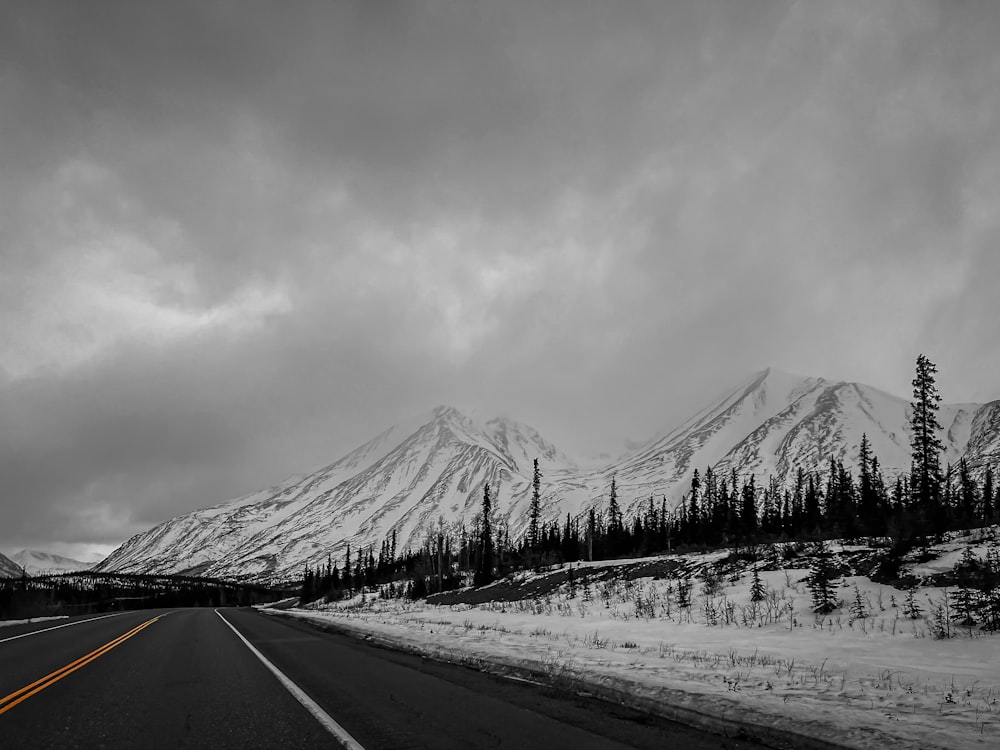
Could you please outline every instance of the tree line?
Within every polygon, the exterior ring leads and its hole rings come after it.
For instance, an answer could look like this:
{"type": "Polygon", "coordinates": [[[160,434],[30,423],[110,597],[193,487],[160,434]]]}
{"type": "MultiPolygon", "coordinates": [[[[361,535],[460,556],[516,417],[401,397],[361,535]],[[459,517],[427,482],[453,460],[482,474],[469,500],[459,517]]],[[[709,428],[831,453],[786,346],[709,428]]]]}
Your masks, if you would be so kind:
{"type": "Polygon", "coordinates": [[[264,585],[259,583],[177,575],[80,572],[13,578],[0,578],[0,620],[50,616],[85,614],[139,609],[202,606],[244,606],[275,601],[298,593],[296,586],[264,585]]]}

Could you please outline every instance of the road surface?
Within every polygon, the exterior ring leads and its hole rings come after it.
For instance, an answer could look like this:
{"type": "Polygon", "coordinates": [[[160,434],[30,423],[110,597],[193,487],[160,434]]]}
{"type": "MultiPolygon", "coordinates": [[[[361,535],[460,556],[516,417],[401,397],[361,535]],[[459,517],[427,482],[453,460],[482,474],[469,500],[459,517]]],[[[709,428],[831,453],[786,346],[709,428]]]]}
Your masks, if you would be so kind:
{"type": "Polygon", "coordinates": [[[0,627],[0,748],[352,748],[404,750],[408,748],[529,748],[588,750],[655,748],[749,750],[758,746],[697,731],[594,700],[555,694],[550,690],[375,647],[349,637],[315,630],[307,624],[269,616],[246,609],[184,609],[134,612],[98,617],[93,616],[0,627]]]}

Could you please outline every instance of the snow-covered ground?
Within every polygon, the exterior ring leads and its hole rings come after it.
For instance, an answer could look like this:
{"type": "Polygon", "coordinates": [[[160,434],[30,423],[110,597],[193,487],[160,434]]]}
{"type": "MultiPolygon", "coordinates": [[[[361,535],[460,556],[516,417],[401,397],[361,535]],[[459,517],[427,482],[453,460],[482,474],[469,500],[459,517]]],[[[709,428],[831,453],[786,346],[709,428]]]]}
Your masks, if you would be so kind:
{"type": "Polygon", "coordinates": [[[68,619],[68,616],[62,615],[64,616],[57,616],[39,617],[15,620],[4,620],[0,621],[0,627],[43,622],[53,620],[68,619]]]}
{"type": "MultiPolygon", "coordinates": [[[[923,613],[917,620],[906,616],[906,592],[856,575],[838,579],[836,591],[844,606],[826,616],[814,615],[804,579],[809,570],[797,567],[759,572],[767,592],[763,602],[751,602],[752,565],[737,568],[713,586],[697,573],[724,559],[727,553],[686,556],[686,570],[692,574],[691,608],[679,607],[677,578],[629,578],[623,573],[636,563],[596,563],[574,566],[574,577],[546,595],[513,601],[447,605],[381,599],[375,595],[284,613],[328,623],[436,657],[468,664],[512,669],[579,686],[590,683],[606,694],[710,726],[720,717],[804,735],[825,739],[853,748],[1000,748],[1000,636],[958,626],[953,639],[934,639],[930,616],[945,590],[932,586],[920,589],[914,600],[923,613]]],[[[983,555],[996,528],[976,538],[948,542],[933,550],[940,557],[925,568],[936,571],[958,559],[956,550],[966,545],[983,555]]],[[[565,577],[566,568],[539,574],[565,577]]],[[[832,544],[833,552],[852,550],[832,544]]]]}

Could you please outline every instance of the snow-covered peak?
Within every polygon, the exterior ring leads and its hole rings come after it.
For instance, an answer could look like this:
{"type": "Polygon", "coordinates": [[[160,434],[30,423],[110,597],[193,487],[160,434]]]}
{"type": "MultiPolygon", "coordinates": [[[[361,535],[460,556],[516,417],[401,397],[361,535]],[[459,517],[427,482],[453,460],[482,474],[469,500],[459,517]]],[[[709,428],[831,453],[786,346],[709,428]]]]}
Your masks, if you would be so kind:
{"type": "Polygon", "coordinates": [[[98,566],[103,570],[181,572],[216,575],[237,574],[285,574],[342,552],[349,543],[354,549],[376,543],[395,533],[399,547],[417,546],[442,518],[447,523],[469,522],[480,505],[483,485],[488,483],[505,504],[504,512],[518,521],[528,500],[533,460],[538,458],[546,475],[564,475],[574,470],[574,464],[535,429],[505,417],[477,418],[450,406],[440,406],[394,425],[323,469],[291,482],[174,519],[129,540],[98,566]]]}
{"type": "Polygon", "coordinates": [[[29,575],[36,575],[54,573],[83,571],[89,569],[96,564],[92,562],[86,562],[43,551],[24,549],[12,555],[10,559],[24,570],[29,575]]]}

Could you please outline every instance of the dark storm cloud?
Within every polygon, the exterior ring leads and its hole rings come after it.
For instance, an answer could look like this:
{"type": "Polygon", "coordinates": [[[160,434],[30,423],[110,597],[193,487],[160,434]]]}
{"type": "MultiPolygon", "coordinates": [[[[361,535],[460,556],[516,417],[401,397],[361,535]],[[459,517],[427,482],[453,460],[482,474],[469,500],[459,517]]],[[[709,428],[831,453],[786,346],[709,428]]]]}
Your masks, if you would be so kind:
{"type": "Polygon", "coordinates": [[[472,3],[440,1],[390,3],[7,3],[0,10],[0,442],[10,515],[0,545],[79,541],[108,544],[150,524],[329,461],[392,422],[443,401],[509,412],[575,449],[606,450],[672,425],[728,385],[767,365],[810,374],[857,379],[904,394],[916,351],[938,356],[946,399],[996,397],[997,351],[991,346],[1000,182],[998,4],[916,2],[472,3]]]}

